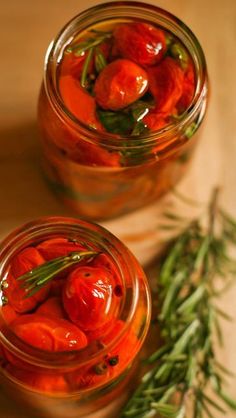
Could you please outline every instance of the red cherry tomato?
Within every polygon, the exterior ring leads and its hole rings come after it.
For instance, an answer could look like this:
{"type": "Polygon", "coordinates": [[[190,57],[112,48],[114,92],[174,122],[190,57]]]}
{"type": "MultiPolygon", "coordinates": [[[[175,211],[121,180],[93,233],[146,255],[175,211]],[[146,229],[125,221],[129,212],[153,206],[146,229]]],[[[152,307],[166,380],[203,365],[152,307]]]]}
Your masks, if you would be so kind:
{"type": "Polygon", "coordinates": [[[50,293],[49,295],[52,297],[61,297],[64,284],[64,281],[67,274],[65,273],[60,275],[60,278],[56,278],[51,282],[50,293]]]}
{"type": "MultiPolygon", "coordinates": [[[[64,53],[62,61],[60,63],[60,76],[69,75],[73,76],[74,78],[79,79],[81,76],[83,68],[84,63],[88,53],[86,52],[81,55],[78,56],[75,54],[76,50],[73,52],[68,53],[66,52],[64,53]]],[[[98,48],[102,53],[105,59],[108,59],[111,47],[111,43],[109,41],[105,41],[100,44],[98,48]]],[[[94,60],[94,56],[92,60],[91,60],[87,70],[88,74],[92,74],[95,70],[94,60]]],[[[79,42],[83,42],[85,40],[80,38],[79,42]]]]}
{"type": "Polygon", "coordinates": [[[78,141],[73,150],[69,150],[67,154],[73,160],[84,165],[93,166],[99,166],[118,167],[121,165],[120,160],[121,160],[119,152],[110,152],[104,148],[103,148],[97,144],[93,144],[85,143],[85,141],[78,141]]]}
{"type": "Polygon", "coordinates": [[[44,258],[46,261],[51,260],[58,257],[65,256],[73,252],[81,251],[85,250],[85,247],[78,242],[76,241],[71,241],[65,238],[58,237],[60,238],[54,238],[41,242],[37,247],[37,249],[44,258]]]}
{"type": "Polygon", "coordinates": [[[190,63],[187,68],[184,75],[183,88],[183,92],[180,99],[177,104],[177,108],[179,112],[180,113],[184,112],[189,106],[193,98],[195,90],[195,75],[193,65],[190,63]]]}
{"type": "Polygon", "coordinates": [[[116,266],[115,265],[113,260],[106,254],[104,254],[102,253],[93,258],[93,260],[91,260],[90,265],[94,267],[104,268],[108,270],[111,275],[115,278],[116,282],[116,284],[121,284],[121,279],[120,281],[119,273],[116,266]]]}
{"type": "MultiPolygon", "coordinates": [[[[74,372],[69,376],[69,380],[72,387],[76,389],[83,388],[90,388],[104,385],[109,380],[117,376],[123,372],[135,356],[139,348],[139,343],[136,336],[132,330],[128,330],[120,341],[105,357],[101,358],[95,366],[74,372]]],[[[99,341],[106,345],[117,337],[124,327],[125,325],[123,321],[118,320],[114,323],[111,331],[103,338],[99,341]]]]}
{"type": "Polygon", "coordinates": [[[51,317],[51,318],[35,313],[30,315],[23,315],[18,318],[11,324],[12,330],[17,336],[30,345],[40,349],[53,352],[77,350],[81,349],[87,346],[87,337],[80,329],[65,319],[55,318],[51,317]]]}
{"type": "Polygon", "coordinates": [[[112,319],[104,325],[94,330],[90,331],[86,331],[86,335],[88,339],[89,343],[96,340],[100,340],[106,335],[111,332],[115,322],[115,320],[114,318],[112,319]]]}
{"type": "Polygon", "coordinates": [[[140,65],[148,66],[157,64],[163,57],[166,51],[166,43],[165,36],[163,31],[153,26],[146,23],[138,22],[134,22],[130,23],[124,23],[117,26],[114,31],[115,45],[118,50],[122,56],[131,60],[132,60],[140,65]]]}
{"type": "Polygon", "coordinates": [[[86,57],[85,53],[84,55],[77,56],[73,53],[65,53],[62,60],[60,64],[60,76],[70,75],[78,79],[81,75],[84,63],[86,57]]]}
{"type": "Polygon", "coordinates": [[[29,371],[17,368],[9,363],[6,367],[7,372],[12,376],[22,383],[28,386],[33,389],[36,389],[40,391],[51,393],[60,392],[64,392],[62,393],[68,392],[68,384],[65,379],[63,375],[58,375],[54,374],[44,373],[35,372],[35,370],[29,371]]]}
{"type": "Polygon", "coordinates": [[[82,122],[92,128],[96,129],[100,131],[105,131],[102,125],[99,121],[96,115],[96,103],[94,98],[83,88],[81,86],[79,81],[70,75],[68,75],[59,77],[59,88],[61,96],[66,106],[71,113],[82,122]]]}
{"type": "Polygon", "coordinates": [[[156,131],[161,129],[167,125],[168,123],[167,119],[166,118],[166,114],[155,112],[155,110],[151,110],[143,119],[143,122],[146,124],[150,131],[156,131]]]}
{"type": "Polygon", "coordinates": [[[20,313],[28,312],[34,308],[47,297],[48,293],[49,293],[50,285],[46,286],[41,289],[34,295],[30,297],[26,298],[26,291],[19,286],[21,286],[21,282],[15,279],[36,267],[46,262],[36,248],[32,247],[27,247],[18,254],[12,259],[10,268],[10,272],[7,279],[8,284],[8,288],[4,289],[4,295],[8,298],[8,302],[14,310],[20,313]]]}
{"type": "Polygon", "coordinates": [[[102,254],[97,255],[91,262],[90,264],[95,267],[104,267],[112,273],[116,270],[115,266],[111,259],[110,259],[108,255],[102,253],[102,254]]]}
{"type": "Polygon", "coordinates": [[[175,60],[170,57],[166,57],[159,65],[148,69],[149,83],[149,87],[151,92],[155,99],[156,105],[156,111],[163,113],[170,114],[174,111],[174,109],[182,94],[183,90],[184,73],[175,60]]]}
{"type": "Polygon", "coordinates": [[[106,40],[99,45],[98,48],[103,55],[104,57],[107,61],[109,60],[109,56],[110,56],[113,44],[109,38],[108,40],[106,40]]]}
{"type": "MultiPolygon", "coordinates": [[[[108,358],[119,356],[119,367],[123,367],[125,365],[134,357],[134,353],[139,347],[139,342],[137,338],[132,329],[128,329],[123,336],[117,345],[113,348],[109,354],[108,358]]],[[[117,320],[113,325],[111,332],[107,333],[101,340],[102,343],[106,345],[108,344],[117,337],[125,327],[125,323],[121,320],[117,320]]]]}
{"type": "Polygon", "coordinates": [[[49,298],[43,303],[40,305],[36,311],[37,314],[46,316],[47,317],[53,317],[57,318],[66,319],[66,314],[64,310],[62,305],[61,300],[59,297],[54,296],[49,298]]]}
{"type": "MultiPolygon", "coordinates": [[[[62,76],[59,80],[59,87],[62,98],[65,104],[72,114],[73,114],[82,122],[90,127],[104,133],[104,128],[98,119],[96,112],[96,103],[94,98],[87,93],[85,89],[82,88],[78,80],[75,79],[71,76],[62,76]]],[[[110,152],[96,144],[92,144],[81,139],[71,131],[67,131],[65,136],[61,137],[61,141],[58,139],[58,144],[61,148],[66,150],[67,155],[72,159],[85,165],[102,166],[110,166],[115,167],[120,166],[120,154],[115,152],[110,152]]]]}
{"type": "MultiPolygon", "coordinates": [[[[133,330],[134,329],[128,329],[123,336],[116,346],[110,351],[106,359],[106,362],[113,374],[117,375],[120,372],[124,370],[127,366],[134,358],[136,354],[140,347],[140,344],[133,330]]],[[[125,323],[121,320],[117,320],[114,324],[111,331],[107,334],[100,340],[103,344],[108,345],[111,341],[115,339],[125,327],[125,323]]]]}
{"type": "Polygon", "coordinates": [[[70,319],[83,330],[90,331],[99,328],[109,322],[113,316],[116,306],[114,306],[113,289],[114,281],[109,271],[103,268],[85,266],[83,267],[79,267],[70,274],[65,284],[63,292],[63,301],[64,307],[70,319]]]}
{"type": "Polygon", "coordinates": [[[36,248],[32,247],[28,247],[24,249],[12,259],[11,264],[11,272],[15,278],[17,278],[29,271],[33,268],[38,266],[44,263],[45,261],[41,254],[40,254],[36,248]]]}
{"type": "Polygon", "coordinates": [[[94,90],[96,102],[104,109],[118,110],[127,106],[139,99],[146,91],[148,87],[148,79],[146,71],[130,60],[124,59],[118,59],[107,65],[100,73],[96,80],[94,90]]]}
{"type": "Polygon", "coordinates": [[[8,305],[2,306],[2,314],[4,319],[7,324],[9,324],[15,320],[18,316],[19,314],[13,309],[11,305],[7,304],[8,305]]]}

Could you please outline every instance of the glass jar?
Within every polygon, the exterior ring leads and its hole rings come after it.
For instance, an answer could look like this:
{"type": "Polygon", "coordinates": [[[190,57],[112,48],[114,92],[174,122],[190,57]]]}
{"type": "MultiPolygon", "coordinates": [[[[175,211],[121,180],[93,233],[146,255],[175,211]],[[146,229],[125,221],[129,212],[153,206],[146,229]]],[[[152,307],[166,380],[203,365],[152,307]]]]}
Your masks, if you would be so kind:
{"type": "Polygon", "coordinates": [[[96,220],[112,218],[132,211],[154,201],[172,188],[185,172],[198,137],[199,129],[206,111],[208,95],[208,86],[206,64],[203,52],[197,39],[188,27],[171,14],[155,6],[131,1],[106,3],[96,6],[83,12],[69,22],[50,45],[46,58],[44,80],[39,98],[38,117],[41,134],[44,157],[44,168],[46,176],[51,187],[63,201],[83,217],[96,220]],[[57,68],[65,49],[78,34],[96,25],[107,23],[134,21],[141,20],[162,28],[175,36],[186,48],[193,62],[196,81],[195,93],[191,103],[181,116],[163,128],[151,133],[140,135],[136,138],[130,136],[121,138],[106,132],[99,132],[85,125],[76,118],[63,103],[58,90],[57,75],[57,68]],[[104,159],[96,160],[99,147],[103,149],[104,159]],[[121,166],[116,165],[117,154],[123,157],[123,162],[121,166]],[[90,161],[86,158],[89,154],[90,161]]]}
{"type": "MultiPolygon", "coordinates": [[[[136,371],[136,361],[148,329],[150,318],[150,294],[145,276],[136,259],[122,243],[105,229],[94,224],[70,218],[53,217],[39,219],[24,225],[10,234],[1,244],[0,253],[1,300],[0,315],[0,375],[1,387],[23,406],[29,417],[35,416],[40,417],[74,418],[85,416],[96,417],[97,410],[104,417],[114,417],[121,404],[127,395],[127,385],[136,371]],[[9,288],[13,272],[12,261],[16,255],[26,248],[35,247],[46,240],[58,238],[68,239],[70,243],[78,242],[95,249],[104,256],[108,257],[118,275],[123,290],[122,297],[122,302],[116,312],[115,320],[109,333],[109,341],[105,340],[108,331],[103,329],[103,337],[99,336],[81,350],[51,352],[35,347],[20,338],[13,330],[13,325],[19,318],[15,319],[5,293],[9,288]]],[[[30,312],[26,312],[28,318],[32,312],[32,307],[30,312]]]]}

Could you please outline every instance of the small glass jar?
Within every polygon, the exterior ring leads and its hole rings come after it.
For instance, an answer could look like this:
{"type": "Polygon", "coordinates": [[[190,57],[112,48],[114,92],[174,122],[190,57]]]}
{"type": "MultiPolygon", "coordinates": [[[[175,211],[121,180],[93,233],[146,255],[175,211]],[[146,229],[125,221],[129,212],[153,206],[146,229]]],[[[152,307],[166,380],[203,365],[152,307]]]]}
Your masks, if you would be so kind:
{"type": "Polygon", "coordinates": [[[51,187],[63,201],[83,217],[94,220],[111,218],[124,214],[151,203],[170,190],[179,180],[186,171],[187,166],[198,137],[199,129],[206,111],[208,95],[208,86],[206,64],[203,52],[197,39],[188,27],[171,14],[153,5],[130,1],[104,3],[87,10],[77,16],[66,25],[51,44],[46,56],[44,80],[39,98],[38,117],[42,140],[45,173],[51,187]],[[67,109],[60,96],[57,81],[57,68],[66,47],[81,33],[96,25],[135,21],[140,20],[162,28],[176,37],[186,48],[193,62],[196,81],[195,93],[191,103],[181,116],[162,129],[135,138],[127,137],[118,138],[106,132],[99,132],[83,124],[67,109]],[[106,155],[106,163],[102,160],[88,163],[82,160],[84,155],[97,156],[98,144],[106,155]],[[117,155],[125,156],[122,166],[117,166],[113,163],[117,155]]]}
{"type": "Polygon", "coordinates": [[[136,259],[122,243],[105,229],[94,224],[70,218],[54,217],[37,219],[25,225],[11,233],[1,244],[0,253],[1,300],[0,315],[0,379],[2,388],[24,407],[30,417],[34,416],[48,418],[54,416],[58,418],[73,418],[85,416],[93,416],[114,417],[122,403],[127,395],[127,386],[135,372],[139,353],[148,329],[150,318],[150,294],[147,282],[144,274],[136,259]],[[110,259],[115,267],[123,284],[124,293],[121,305],[116,315],[116,323],[125,324],[115,328],[112,338],[105,344],[97,339],[86,347],[80,350],[53,352],[47,351],[34,347],[18,337],[12,330],[13,318],[6,320],[6,310],[10,308],[3,291],[11,279],[10,265],[14,257],[27,247],[34,247],[45,240],[52,239],[60,237],[68,239],[72,242],[81,242],[90,248],[95,248],[110,259]],[[107,361],[108,357],[110,368],[107,372],[107,361]]]}

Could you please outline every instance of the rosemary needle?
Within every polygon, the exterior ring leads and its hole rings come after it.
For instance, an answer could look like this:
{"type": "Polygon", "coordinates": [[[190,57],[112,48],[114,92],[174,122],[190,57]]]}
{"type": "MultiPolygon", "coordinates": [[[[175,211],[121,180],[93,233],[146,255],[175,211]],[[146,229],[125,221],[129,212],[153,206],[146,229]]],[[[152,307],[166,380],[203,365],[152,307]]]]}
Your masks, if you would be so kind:
{"type": "Polygon", "coordinates": [[[45,263],[41,265],[36,267],[30,271],[23,275],[17,278],[17,280],[22,282],[20,287],[25,288],[26,292],[25,299],[37,293],[40,289],[46,285],[52,280],[58,276],[58,274],[66,270],[71,266],[79,263],[85,259],[90,259],[98,255],[98,252],[88,250],[77,252],[73,252],[65,256],[59,257],[45,263]]]}
{"type": "MultiPolygon", "coordinates": [[[[218,188],[213,193],[208,210],[208,225],[204,228],[200,220],[193,221],[175,240],[169,247],[167,254],[163,257],[157,283],[159,302],[159,312],[157,316],[157,321],[162,335],[163,345],[150,355],[145,362],[150,365],[150,371],[145,374],[135,392],[129,400],[121,413],[120,418],[134,417],[141,418],[161,417],[166,418],[215,418],[215,411],[225,416],[227,407],[236,410],[236,401],[225,392],[225,376],[230,376],[231,372],[218,362],[215,354],[213,336],[217,335],[219,342],[222,342],[222,333],[218,320],[219,316],[227,320],[232,319],[218,308],[216,302],[221,293],[215,289],[215,278],[220,276],[223,282],[222,290],[236,270],[236,260],[231,257],[229,249],[230,244],[236,245],[236,221],[218,206],[218,188]],[[192,401],[192,414],[186,412],[186,398],[192,401]]],[[[174,216],[167,215],[169,219],[174,220],[174,216]]]]}

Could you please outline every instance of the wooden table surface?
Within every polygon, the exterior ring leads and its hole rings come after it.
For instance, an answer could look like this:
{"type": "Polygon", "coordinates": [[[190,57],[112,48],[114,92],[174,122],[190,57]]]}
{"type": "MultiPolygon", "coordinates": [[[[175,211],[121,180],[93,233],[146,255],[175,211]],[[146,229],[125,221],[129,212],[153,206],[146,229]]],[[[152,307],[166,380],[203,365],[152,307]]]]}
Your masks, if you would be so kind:
{"type": "MultiPolygon", "coordinates": [[[[37,139],[36,114],[37,97],[42,76],[44,55],[48,44],[65,22],[85,8],[83,0],[35,0],[8,0],[1,3],[0,41],[1,63],[0,143],[0,187],[1,193],[0,216],[0,237],[4,237],[11,230],[22,223],[44,215],[71,215],[50,192],[42,177],[40,165],[40,151],[37,139]]],[[[184,193],[202,202],[206,201],[213,186],[218,183],[223,187],[222,200],[226,208],[236,215],[236,99],[236,0],[159,0],[158,5],[165,8],[179,17],[190,26],[200,41],[206,54],[211,84],[211,99],[202,139],[189,172],[178,188],[184,193]]],[[[157,227],[161,204],[158,203],[133,214],[103,224],[127,243],[144,265],[156,254],[160,241],[160,234],[157,227]]],[[[224,323],[225,348],[218,353],[225,366],[236,372],[236,323],[224,323]]],[[[37,418],[27,416],[25,411],[17,410],[11,402],[0,394],[0,418],[37,418]]],[[[222,305],[226,307],[229,314],[236,318],[236,287],[222,299],[222,305]]],[[[236,399],[236,381],[232,382],[230,392],[236,399]]],[[[87,0],[86,7],[98,4],[93,0],[87,0]]],[[[161,205],[168,203],[171,198],[167,197],[161,205]]],[[[236,415],[228,412],[227,418],[232,418],[236,415]]]]}

